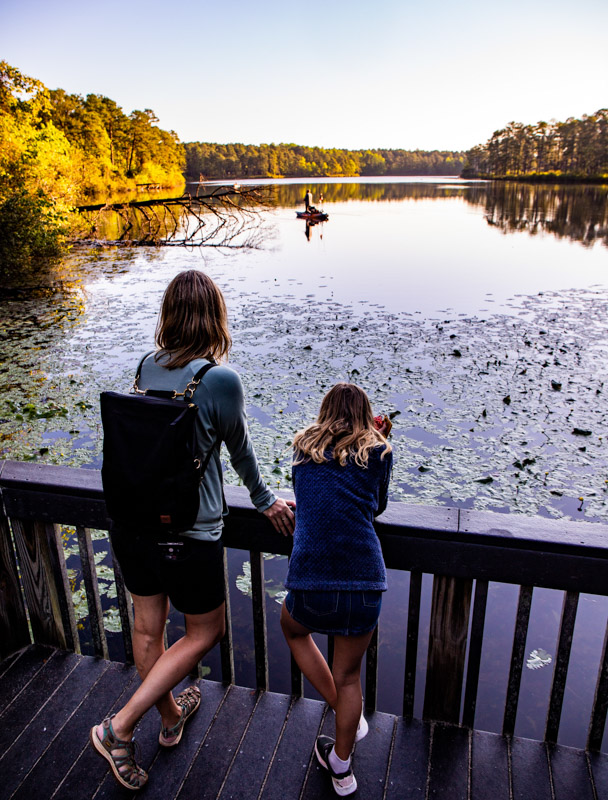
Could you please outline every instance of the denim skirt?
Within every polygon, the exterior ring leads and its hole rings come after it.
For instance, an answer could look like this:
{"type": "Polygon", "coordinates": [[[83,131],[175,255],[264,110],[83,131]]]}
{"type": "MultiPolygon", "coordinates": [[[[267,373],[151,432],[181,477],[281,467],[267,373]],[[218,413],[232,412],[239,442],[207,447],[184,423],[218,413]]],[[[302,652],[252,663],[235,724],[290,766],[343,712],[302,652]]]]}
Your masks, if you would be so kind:
{"type": "Polygon", "coordinates": [[[314,632],[335,635],[361,635],[372,631],[377,624],[382,602],[382,591],[370,590],[332,591],[289,590],[285,601],[286,609],[295,621],[314,632]]]}

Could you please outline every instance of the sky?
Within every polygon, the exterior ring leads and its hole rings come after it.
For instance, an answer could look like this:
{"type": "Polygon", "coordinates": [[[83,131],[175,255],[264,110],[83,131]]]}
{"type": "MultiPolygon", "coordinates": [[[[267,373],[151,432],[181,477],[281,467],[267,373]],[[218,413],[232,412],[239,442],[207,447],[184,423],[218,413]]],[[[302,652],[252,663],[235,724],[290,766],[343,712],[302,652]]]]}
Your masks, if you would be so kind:
{"type": "Polygon", "coordinates": [[[502,0],[463,0],[459,3],[442,0],[331,0],[295,2],[284,0],[180,0],[176,2],[153,0],[0,0],[0,58],[52,89],[61,88],[71,94],[105,94],[125,110],[151,108],[164,129],[176,131],[181,141],[287,143],[354,149],[383,148],[465,150],[490,138],[493,132],[511,121],[529,123],[578,117],[608,106],[608,2],[604,0],[502,0]]]}

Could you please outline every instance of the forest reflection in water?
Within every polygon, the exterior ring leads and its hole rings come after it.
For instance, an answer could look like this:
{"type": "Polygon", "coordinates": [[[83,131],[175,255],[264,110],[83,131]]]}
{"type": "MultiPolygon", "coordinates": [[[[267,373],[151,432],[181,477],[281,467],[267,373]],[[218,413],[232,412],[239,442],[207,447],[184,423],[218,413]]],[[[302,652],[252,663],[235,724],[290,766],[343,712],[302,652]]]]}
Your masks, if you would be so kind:
{"type": "MultiPolygon", "coordinates": [[[[261,185],[263,197],[273,206],[281,208],[302,207],[306,186],[314,186],[315,197],[322,196],[326,205],[356,201],[383,203],[447,199],[461,199],[468,205],[481,209],[487,224],[508,233],[525,231],[531,234],[548,233],[589,246],[598,241],[608,247],[608,185],[553,185],[490,181],[466,181],[454,178],[410,182],[326,182],[294,183],[278,181],[261,185]]],[[[120,212],[109,209],[85,213],[88,229],[103,240],[146,243],[182,243],[190,237],[192,245],[222,246],[222,237],[226,246],[262,246],[264,232],[260,217],[254,219],[247,211],[244,219],[237,214],[221,219],[210,209],[197,209],[200,217],[178,213],[162,205],[162,197],[157,197],[158,205],[135,211],[126,209],[120,212]],[[224,229],[223,236],[218,236],[217,231],[224,229]]],[[[188,191],[195,199],[196,191],[207,192],[214,184],[188,185],[188,191]]]]}
{"type": "MultiPolygon", "coordinates": [[[[436,182],[396,183],[314,183],[315,196],[322,194],[326,203],[357,201],[390,202],[433,200],[440,198],[460,198],[472,206],[482,208],[486,221],[506,233],[524,231],[531,234],[546,232],[588,245],[599,241],[608,247],[608,185],[552,185],[491,181],[463,181],[456,179],[436,179],[436,182]]],[[[306,185],[274,183],[274,193],[277,206],[301,206],[306,185]]]]}

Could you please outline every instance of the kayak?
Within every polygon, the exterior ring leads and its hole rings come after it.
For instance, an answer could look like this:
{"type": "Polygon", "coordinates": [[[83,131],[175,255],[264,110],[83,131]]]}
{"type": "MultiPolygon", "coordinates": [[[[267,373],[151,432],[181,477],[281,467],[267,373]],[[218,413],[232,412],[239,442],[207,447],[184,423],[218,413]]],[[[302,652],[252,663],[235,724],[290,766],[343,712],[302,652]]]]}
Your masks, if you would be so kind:
{"type": "Polygon", "coordinates": [[[306,211],[304,212],[296,212],[296,217],[303,219],[319,221],[324,221],[328,219],[328,214],[319,211],[311,212],[306,211]]]}

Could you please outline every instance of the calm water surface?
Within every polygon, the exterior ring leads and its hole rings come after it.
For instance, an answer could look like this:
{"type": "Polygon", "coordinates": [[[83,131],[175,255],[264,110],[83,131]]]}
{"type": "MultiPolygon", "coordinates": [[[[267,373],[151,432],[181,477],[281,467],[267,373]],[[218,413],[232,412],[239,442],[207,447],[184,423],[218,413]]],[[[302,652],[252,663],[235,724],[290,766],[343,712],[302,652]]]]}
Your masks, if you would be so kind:
{"type": "MultiPolygon", "coordinates": [[[[328,222],[310,227],[296,217],[308,182],[281,183],[275,210],[263,213],[261,250],[95,249],[74,252],[58,269],[54,285],[9,292],[2,298],[2,456],[98,467],[100,442],[97,396],[107,386],[127,390],[140,352],[152,348],[157,309],[166,283],[182,268],[205,269],[225,291],[235,339],[231,362],[245,382],[252,433],[266,479],[278,488],[290,486],[288,444],[294,431],[312,420],[324,393],[336,380],[353,379],[369,391],[375,410],[394,413],[395,474],[393,500],[606,521],[605,379],[608,344],[605,327],[608,304],[608,218],[606,190],[594,187],[522,187],[445,179],[381,181],[376,180],[311,183],[315,202],[322,191],[328,222]]],[[[560,740],[582,746],[608,610],[603,598],[583,596],[576,630],[560,740]]],[[[480,684],[476,727],[500,730],[517,598],[516,587],[491,584],[480,684]]],[[[403,671],[408,575],[392,573],[381,620],[379,708],[399,712],[403,671]]],[[[254,679],[246,554],[231,553],[230,565],[238,682],[249,684],[254,679]]],[[[267,560],[271,689],[289,691],[289,654],[277,631],[285,560],[267,560]]],[[[524,672],[516,734],[540,737],[553,670],[552,665],[524,672]]],[[[559,592],[535,591],[527,648],[555,653],[561,603],[559,592]]],[[[416,714],[421,715],[427,639],[421,635],[416,714]]],[[[426,576],[421,631],[428,631],[431,578],[426,576]]],[[[219,676],[219,656],[214,652],[208,663],[213,677],[219,676]]]]}

